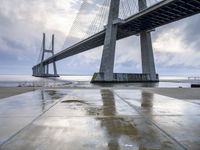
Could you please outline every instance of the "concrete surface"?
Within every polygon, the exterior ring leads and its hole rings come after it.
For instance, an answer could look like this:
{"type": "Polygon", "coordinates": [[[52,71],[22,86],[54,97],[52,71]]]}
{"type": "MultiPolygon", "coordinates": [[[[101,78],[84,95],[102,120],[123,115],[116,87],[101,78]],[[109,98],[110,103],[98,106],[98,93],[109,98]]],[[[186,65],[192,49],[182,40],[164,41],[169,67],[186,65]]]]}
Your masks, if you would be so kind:
{"type": "Polygon", "coordinates": [[[33,150],[37,149],[44,150],[118,150],[171,150],[178,149],[199,150],[200,144],[200,105],[192,102],[186,99],[184,100],[172,98],[136,89],[111,89],[107,88],[103,89],[66,89],[40,90],[0,100],[0,150],[33,150]]]}
{"type": "Polygon", "coordinates": [[[102,55],[100,68],[99,72],[102,73],[104,73],[103,80],[106,81],[112,81],[113,79],[114,64],[115,56],[115,52],[117,37],[118,28],[118,24],[114,24],[114,21],[118,19],[119,15],[120,0],[111,0],[110,2],[108,19],[105,31],[105,36],[103,50],[102,55]]]}
{"type": "Polygon", "coordinates": [[[153,80],[152,75],[153,74],[141,74],[137,73],[139,74],[127,73],[112,73],[112,80],[107,81],[106,79],[105,81],[106,76],[105,78],[106,74],[104,73],[94,73],[93,77],[91,81],[91,83],[135,83],[133,84],[138,83],[157,83],[159,82],[159,78],[158,74],[154,75],[156,76],[153,80]]]}
{"type": "MultiPolygon", "coordinates": [[[[145,31],[140,32],[140,40],[141,52],[142,68],[142,73],[145,74],[149,74],[150,76],[150,81],[158,81],[158,76],[157,78],[156,72],[154,58],[152,43],[151,37],[151,33],[149,31],[145,31]]],[[[138,3],[139,11],[144,11],[147,7],[147,0],[138,0],[138,3]]]]}
{"type": "Polygon", "coordinates": [[[189,100],[190,98],[191,100],[198,99],[196,100],[200,99],[200,88],[144,88],[144,90],[148,92],[155,93],[167,96],[174,98],[181,99],[185,99],[189,100]]]}

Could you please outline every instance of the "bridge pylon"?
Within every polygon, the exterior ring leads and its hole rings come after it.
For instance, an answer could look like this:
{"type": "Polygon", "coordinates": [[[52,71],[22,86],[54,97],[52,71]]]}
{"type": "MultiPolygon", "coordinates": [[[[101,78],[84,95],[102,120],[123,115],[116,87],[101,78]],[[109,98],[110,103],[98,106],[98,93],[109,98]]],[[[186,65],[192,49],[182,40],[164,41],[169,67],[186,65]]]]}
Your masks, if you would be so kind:
{"type": "MultiPolygon", "coordinates": [[[[108,23],[106,27],[106,33],[104,43],[103,53],[102,56],[100,69],[99,73],[94,74],[91,82],[93,83],[104,82],[152,82],[158,82],[159,80],[155,70],[155,66],[154,62],[153,51],[150,32],[144,31],[140,34],[141,43],[142,63],[142,74],[137,74],[117,73],[113,73],[114,69],[115,50],[117,37],[118,24],[119,24],[121,19],[118,18],[119,14],[119,10],[120,0],[111,0],[109,14],[108,23]]],[[[139,11],[141,11],[147,7],[147,5],[146,0],[138,0],[139,7],[139,11]]]]}
{"type": "Polygon", "coordinates": [[[106,27],[106,32],[105,36],[103,52],[102,56],[100,69],[99,73],[94,74],[92,81],[93,82],[103,81],[112,82],[113,80],[114,61],[115,57],[115,51],[117,35],[117,30],[118,26],[117,19],[118,21],[119,10],[120,0],[111,0],[110,3],[110,8],[109,12],[108,23],[106,27]]]}
{"type": "MultiPolygon", "coordinates": [[[[148,75],[150,81],[155,81],[155,82],[159,81],[159,77],[157,73],[156,75],[155,63],[154,62],[154,57],[152,44],[151,35],[150,31],[142,31],[140,34],[140,38],[141,52],[142,68],[142,73],[148,75]]],[[[138,0],[139,12],[147,8],[147,4],[146,0],[138,0]]]]}
{"type": "Polygon", "coordinates": [[[55,61],[53,61],[53,74],[50,74],[49,71],[49,65],[50,65],[49,63],[45,63],[43,62],[45,58],[45,53],[49,53],[53,55],[51,56],[54,56],[54,35],[52,35],[51,45],[51,49],[48,49],[47,51],[46,46],[46,37],[44,32],[43,34],[42,49],[42,55],[40,65],[39,63],[36,67],[35,65],[32,69],[33,71],[33,76],[38,77],[59,77],[58,73],[57,75],[57,70],[55,61]]]}

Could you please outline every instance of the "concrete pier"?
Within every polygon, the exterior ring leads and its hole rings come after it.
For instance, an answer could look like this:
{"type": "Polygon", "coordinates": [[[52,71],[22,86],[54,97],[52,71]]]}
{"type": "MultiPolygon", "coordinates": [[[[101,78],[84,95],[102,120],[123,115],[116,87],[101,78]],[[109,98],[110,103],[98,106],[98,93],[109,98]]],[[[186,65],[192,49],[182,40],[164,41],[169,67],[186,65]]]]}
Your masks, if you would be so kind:
{"type": "MultiPolygon", "coordinates": [[[[148,31],[144,31],[140,33],[140,38],[141,52],[142,68],[142,73],[144,74],[148,74],[150,76],[150,80],[153,81],[158,81],[159,79],[157,73],[156,75],[156,71],[155,67],[153,51],[151,37],[151,33],[148,31]]],[[[138,0],[139,7],[139,11],[141,11],[147,8],[147,4],[146,0],[138,0]]]]}
{"type": "Polygon", "coordinates": [[[112,81],[113,79],[114,63],[115,55],[116,39],[117,33],[117,29],[118,25],[114,23],[116,19],[117,20],[118,19],[119,9],[120,0],[111,0],[110,5],[110,9],[109,14],[108,23],[106,27],[106,34],[104,44],[103,52],[101,61],[100,72],[104,74],[104,79],[102,80],[108,81],[112,81]]]}
{"type": "MultiPolygon", "coordinates": [[[[105,83],[103,82],[110,83],[124,83],[129,82],[127,83],[134,82],[155,82],[155,79],[159,79],[157,74],[154,80],[153,78],[152,80],[152,76],[149,74],[139,74],[123,73],[113,73],[112,76],[112,80],[105,80],[106,76],[106,74],[102,73],[95,73],[92,78],[91,83],[105,83]]],[[[159,80],[156,80],[157,81],[159,80]]]]}
{"type": "MultiPolygon", "coordinates": [[[[154,61],[153,50],[152,45],[151,36],[150,32],[144,31],[140,33],[141,50],[142,68],[142,74],[138,74],[118,73],[113,73],[114,68],[115,50],[116,43],[117,29],[117,24],[114,24],[118,18],[119,8],[119,0],[111,0],[110,10],[109,14],[108,23],[106,30],[106,36],[105,38],[103,52],[101,61],[100,72],[94,74],[91,82],[94,83],[103,82],[101,83],[112,82],[116,83],[125,82],[157,82],[159,81],[159,77],[156,73],[154,61]]],[[[146,0],[138,0],[139,7],[139,11],[141,11],[147,7],[146,0]]]]}

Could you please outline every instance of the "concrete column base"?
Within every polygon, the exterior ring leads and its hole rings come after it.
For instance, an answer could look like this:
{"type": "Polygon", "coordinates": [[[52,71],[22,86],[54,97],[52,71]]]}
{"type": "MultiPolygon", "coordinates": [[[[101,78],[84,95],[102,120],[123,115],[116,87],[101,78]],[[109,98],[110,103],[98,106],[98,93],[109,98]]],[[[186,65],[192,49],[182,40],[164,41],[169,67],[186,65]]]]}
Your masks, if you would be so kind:
{"type": "Polygon", "coordinates": [[[59,75],[49,74],[46,74],[42,75],[32,75],[35,77],[61,77],[59,75]]]}
{"type": "Polygon", "coordinates": [[[104,73],[94,73],[93,78],[92,77],[91,83],[120,83],[133,82],[131,83],[136,82],[159,82],[159,76],[160,75],[156,74],[156,77],[151,77],[151,75],[149,74],[137,74],[121,73],[113,73],[113,80],[106,81],[104,77],[104,73]]]}

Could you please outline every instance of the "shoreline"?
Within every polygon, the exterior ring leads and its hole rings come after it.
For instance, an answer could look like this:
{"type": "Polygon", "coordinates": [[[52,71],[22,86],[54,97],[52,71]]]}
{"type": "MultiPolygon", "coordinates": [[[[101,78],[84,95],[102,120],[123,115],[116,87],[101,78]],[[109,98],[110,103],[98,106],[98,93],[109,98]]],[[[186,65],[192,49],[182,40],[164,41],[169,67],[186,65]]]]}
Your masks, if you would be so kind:
{"type": "Polygon", "coordinates": [[[37,90],[39,88],[31,87],[0,87],[0,99],[1,99],[17,95],[22,94],[28,92],[37,90]]]}
{"type": "Polygon", "coordinates": [[[77,90],[81,89],[85,90],[100,89],[105,89],[124,90],[128,89],[139,90],[139,89],[150,93],[157,94],[174,98],[181,99],[200,99],[200,88],[191,88],[187,87],[183,88],[175,87],[125,87],[119,86],[121,87],[93,87],[75,86],[70,87],[66,86],[61,86],[59,87],[0,87],[0,99],[1,99],[17,95],[22,94],[28,92],[34,91],[42,88],[47,89],[69,89],[77,90]]]}

